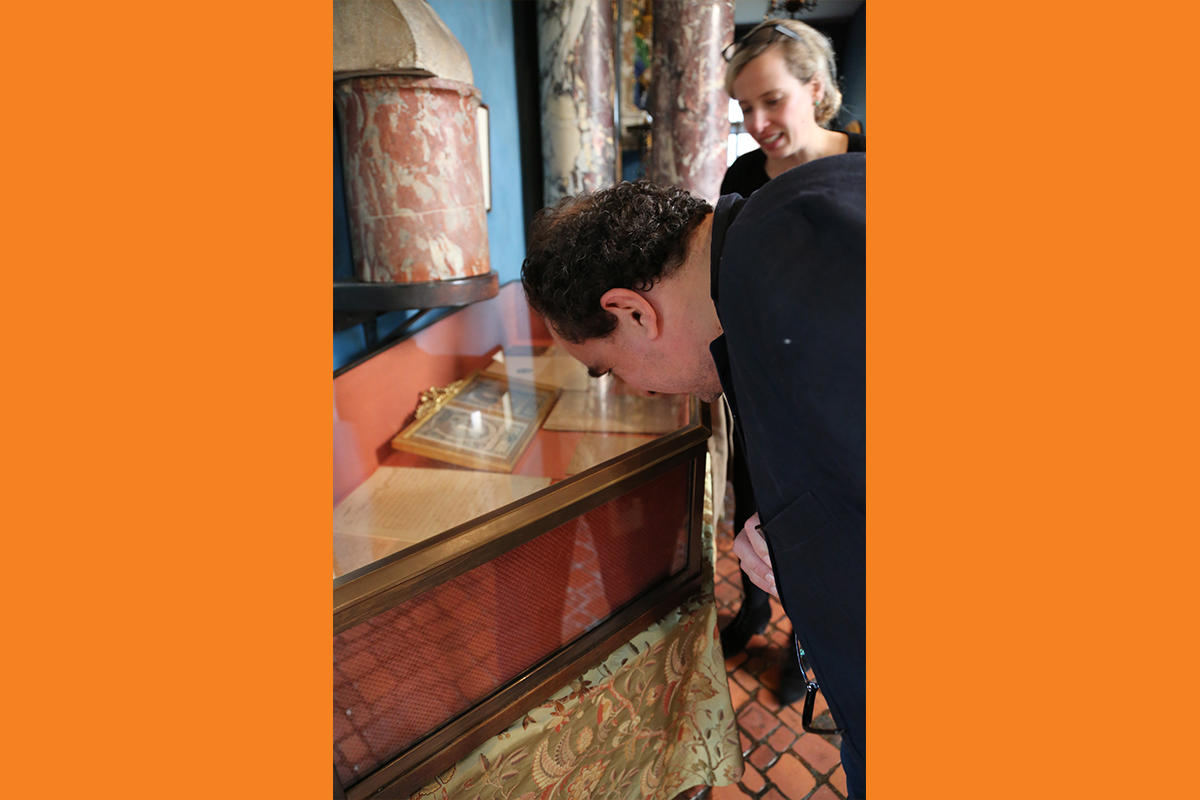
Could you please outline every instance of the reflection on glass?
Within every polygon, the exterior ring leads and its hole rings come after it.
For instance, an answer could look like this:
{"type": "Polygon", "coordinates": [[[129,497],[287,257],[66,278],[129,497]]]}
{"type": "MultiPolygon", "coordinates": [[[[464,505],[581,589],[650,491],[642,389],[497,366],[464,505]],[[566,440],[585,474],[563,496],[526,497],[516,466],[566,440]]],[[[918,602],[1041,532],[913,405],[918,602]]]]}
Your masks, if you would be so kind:
{"type": "Polygon", "coordinates": [[[340,451],[353,447],[379,460],[340,497],[334,496],[334,576],[343,575],[500,508],[514,504],[536,491],[608,462],[692,423],[696,405],[686,396],[641,396],[612,375],[590,379],[584,366],[552,345],[522,345],[494,348],[490,360],[442,385],[423,389],[427,402],[417,415],[416,404],[393,416],[409,415],[387,448],[366,449],[356,442],[354,420],[339,420],[335,426],[335,465],[346,458],[340,451]]]}

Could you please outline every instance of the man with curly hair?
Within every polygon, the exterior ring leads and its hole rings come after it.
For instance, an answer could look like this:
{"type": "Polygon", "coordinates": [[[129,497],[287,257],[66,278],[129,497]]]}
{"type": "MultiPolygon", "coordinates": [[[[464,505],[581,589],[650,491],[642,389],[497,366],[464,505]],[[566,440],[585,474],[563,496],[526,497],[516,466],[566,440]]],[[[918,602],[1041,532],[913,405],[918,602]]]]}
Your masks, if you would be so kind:
{"type": "Polygon", "coordinates": [[[693,394],[709,402],[724,393],[732,410],[738,442],[746,455],[759,509],[735,538],[734,550],[752,581],[782,601],[842,734],[842,758],[851,797],[865,795],[865,471],[864,467],[865,155],[854,153],[819,159],[787,171],[745,199],[736,194],[720,197],[715,208],[682,190],[639,181],[564,200],[535,217],[521,276],[529,303],[547,322],[555,341],[597,376],[612,373],[635,388],[651,392],[693,394]]]}

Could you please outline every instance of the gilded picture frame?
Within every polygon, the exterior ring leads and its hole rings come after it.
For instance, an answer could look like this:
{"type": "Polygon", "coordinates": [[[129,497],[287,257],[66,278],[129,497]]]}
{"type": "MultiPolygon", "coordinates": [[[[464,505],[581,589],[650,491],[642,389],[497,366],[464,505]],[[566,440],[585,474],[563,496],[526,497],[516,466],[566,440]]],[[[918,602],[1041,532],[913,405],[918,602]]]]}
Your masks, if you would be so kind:
{"type": "Polygon", "coordinates": [[[477,371],[445,387],[432,389],[424,393],[414,421],[393,438],[392,445],[395,449],[462,466],[497,472],[511,472],[557,400],[561,390],[557,387],[477,371]]]}

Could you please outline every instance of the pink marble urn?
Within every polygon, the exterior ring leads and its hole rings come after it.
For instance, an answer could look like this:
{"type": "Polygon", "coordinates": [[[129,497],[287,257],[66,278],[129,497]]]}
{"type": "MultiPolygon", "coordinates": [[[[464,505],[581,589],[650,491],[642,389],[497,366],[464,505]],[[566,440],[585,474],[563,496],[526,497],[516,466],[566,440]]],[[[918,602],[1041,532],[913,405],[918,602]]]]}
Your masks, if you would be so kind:
{"type": "Polygon", "coordinates": [[[445,78],[377,75],[355,77],[335,82],[335,99],[340,123],[351,245],[357,278],[369,282],[413,283],[481,275],[490,271],[486,217],[476,122],[481,93],[473,85],[445,78]]]}

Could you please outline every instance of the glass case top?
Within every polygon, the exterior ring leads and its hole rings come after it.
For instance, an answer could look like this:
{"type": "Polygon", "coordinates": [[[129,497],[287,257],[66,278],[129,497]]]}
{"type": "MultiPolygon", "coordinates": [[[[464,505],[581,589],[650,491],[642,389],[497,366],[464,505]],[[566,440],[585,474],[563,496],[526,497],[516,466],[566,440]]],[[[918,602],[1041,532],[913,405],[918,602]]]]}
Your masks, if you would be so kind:
{"type": "Polygon", "coordinates": [[[403,358],[394,358],[392,375],[378,364],[372,380],[335,388],[334,449],[333,570],[335,579],[393,554],[416,547],[429,538],[624,455],[673,432],[698,423],[698,403],[688,396],[645,396],[612,377],[590,378],[585,367],[547,340],[495,346],[475,356],[445,352],[445,341],[414,345],[403,358]],[[428,379],[420,391],[395,390],[395,383],[413,382],[415,371],[428,379]],[[428,385],[439,377],[451,380],[428,385]]]}

